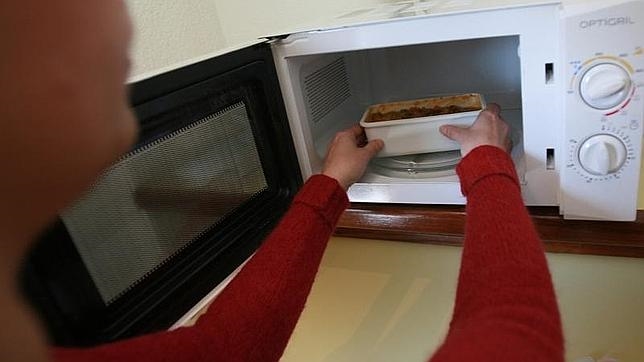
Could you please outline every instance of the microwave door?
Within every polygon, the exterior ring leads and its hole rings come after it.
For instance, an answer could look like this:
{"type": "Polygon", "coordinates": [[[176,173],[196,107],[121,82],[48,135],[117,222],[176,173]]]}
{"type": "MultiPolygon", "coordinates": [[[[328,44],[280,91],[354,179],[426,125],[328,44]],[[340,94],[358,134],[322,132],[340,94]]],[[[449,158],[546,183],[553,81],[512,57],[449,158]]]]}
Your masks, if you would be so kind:
{"type": "Polygon", "coordinates": [[[289,205],[302,180],[269,46],[262,43],[205,60],[131,84],[131,102],[140,124],[139,139],[130,152],[110,166],[84,196],[59,215],[59,220],[41,238],[25,263],[21,277],[23,290],[45,323],[50,339],[60,346],[88,346],[168,328],[213,289],[252,254],[289,205]]]}

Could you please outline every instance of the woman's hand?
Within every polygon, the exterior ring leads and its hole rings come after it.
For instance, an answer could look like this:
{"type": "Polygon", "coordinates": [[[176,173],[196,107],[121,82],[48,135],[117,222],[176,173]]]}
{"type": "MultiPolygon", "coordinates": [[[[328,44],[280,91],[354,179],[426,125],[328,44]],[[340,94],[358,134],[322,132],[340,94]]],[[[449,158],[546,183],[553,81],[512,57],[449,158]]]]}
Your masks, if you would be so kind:
{"type": "Polygon", "coordinates": [[[365,171],[368,163],[384,146],[384,142],[378,139],[367,142],[364,131],[358,124],[351,128],[337,133],[334,138],[329,147],[322,173],[337,180],[346,191],[350,186],[361,178],[365,171]]]}
{"type": "Polygon", "coordinates": [[[507,151],[511,150],[511,141],[509,137],[509,126],[500,115],[500,108],[497,104],[491,103],[481,112],[472,126],[466,128],[449,125],[440,126],[440,132],[447,137],[457,142],[461,145],[461,151],[462,157],[465,157],[470,151],[479,146],[486,145],[492,145],[507,151]]]}

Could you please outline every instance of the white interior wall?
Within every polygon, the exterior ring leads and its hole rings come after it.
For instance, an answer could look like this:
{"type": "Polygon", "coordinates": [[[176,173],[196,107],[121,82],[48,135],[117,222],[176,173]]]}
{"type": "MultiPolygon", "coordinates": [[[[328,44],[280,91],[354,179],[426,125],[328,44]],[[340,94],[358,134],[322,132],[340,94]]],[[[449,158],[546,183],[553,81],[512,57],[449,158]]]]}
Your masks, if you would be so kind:
{"type": "Polygon", "coordinates": [[[642,153],[641,161],[639,190],[638,209],[640,210],[644,210],[644,150],[643,148],[642,153]]]}
{"type": "Polygon", "coordinates": [[[371,78],[367,63],[362,52],[346,52],[289,58],[289,65],[292,69],[291,76],[293,83],[297,85],[303,92],[296,91],[296,102],[302,111],[298,115],[303,119],[307,119],[315,149],[309,150],[316,155],[317,159],[312,161],[315,169],[320,169],[330,142],[337,132],[352,126],[362,115],[366,106],[373,103],[373,98],[370,91],[371,78]],[[313,120],[309,103],[309,91],[314,93],[312,98],[342,92],[341,82],[332,82],[327,79],[335,79],[333,75],[327,73],[326,77],[320,78],[318,83],[311,82],[311,76],[322,71],[328,66],[338,60],[342,60],[346,72],[348,88],[350,89],[350,95],[330,111],[317,121],[313,120]],[[319,94],[314,90],[322,90],[319,94]]]}
{"type": "Polygon", "coordinates": [[[402,47],[389,48],[371,51],[369,55],[372,59],[373,91],[377,103],[411,99],[433,95],[436,96],[459,93],[484,93],[488,101],[500,103],[504,110],[509,108],[516,109],[521,108],[521,74],[520,61],[517,51],[519,43],[518,36],[485,39],[479,39],[402,47]],[[512,97],[507,96],[510,92],[512,97]]]}

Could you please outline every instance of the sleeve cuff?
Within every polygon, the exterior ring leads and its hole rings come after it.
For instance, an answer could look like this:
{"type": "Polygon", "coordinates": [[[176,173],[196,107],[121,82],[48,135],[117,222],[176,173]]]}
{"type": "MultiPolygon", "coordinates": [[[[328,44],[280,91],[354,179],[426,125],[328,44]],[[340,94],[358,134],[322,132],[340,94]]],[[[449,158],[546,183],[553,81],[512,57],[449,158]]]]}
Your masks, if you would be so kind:
{"type": "Polygon", "coordinates": [[[500,176],[509,178],[520,190],[520,185],[512,159],[508,153],[497,147],[488,145],[484,145],[476,148],[461,160],[456,170],[461,182],[461,190],[464,196],[468,195],[474,185],[482,179],[493,176],[500,176]]]}
{"type": "Polygon", "coordinates": [[[298,203],[307,205],[314,209],[334,228],[341,215],[348,206],[349,202],[347,194],[343,188],[339,184],[336,179],[320,174],[311,176],[306,182],[302,188],[295,197],[293,203],[298,203]]]}

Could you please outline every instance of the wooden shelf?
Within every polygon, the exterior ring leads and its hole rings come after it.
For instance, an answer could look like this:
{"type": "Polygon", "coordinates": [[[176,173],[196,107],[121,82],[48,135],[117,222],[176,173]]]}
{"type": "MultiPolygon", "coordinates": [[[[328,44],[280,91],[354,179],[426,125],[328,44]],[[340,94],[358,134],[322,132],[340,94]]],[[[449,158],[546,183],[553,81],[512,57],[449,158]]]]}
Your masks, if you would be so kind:
{"type": "MultiPolygon", "coordinates": [[[[335,236],[404,241],[418,243],[449,245],[462,245],[464,233],[465,211],[463,206],[390,205],[353,203],[342,216],[335,232],[335,236]]],[[[550,252],[634,257],[644,258],[644,211],[638,211],[637,220],[633,222],[621,222],[565,220],[558,214],[558,207],[531,207],[529,209],[536,227],[545,245],[545,249],[550,252]]]]}

